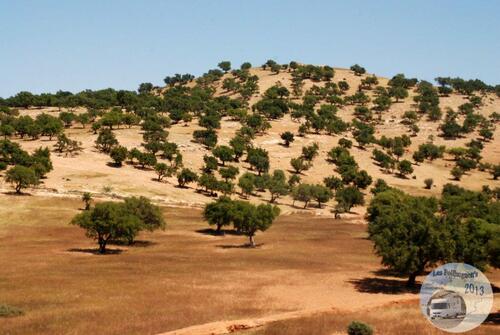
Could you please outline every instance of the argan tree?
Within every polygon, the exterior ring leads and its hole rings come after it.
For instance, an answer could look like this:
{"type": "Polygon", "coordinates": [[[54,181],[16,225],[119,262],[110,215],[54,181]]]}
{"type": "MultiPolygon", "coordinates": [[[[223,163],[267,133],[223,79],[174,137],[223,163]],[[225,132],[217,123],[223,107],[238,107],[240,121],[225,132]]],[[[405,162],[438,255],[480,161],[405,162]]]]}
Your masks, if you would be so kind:
{"type": "Polygon", "coordinates": [[[86,236],[97,240],[99,247],[99,253],[103,254],[106,253],[106,247],[109,241],[116,240],[124,240],[131,243],[141,230],[150,230],[161,229],[165,227],[165,223],[158,207],[154,206],[145,198],[142,197],[138,198],[128,198],[123,203],[109,202],[97,203],[94,207],[75,216],[70,223],[86,230],[86,236]]]}
{"type": "Polygon", "coordinates": [[[281,139],[284,141],[284,145],[287,147],[289,147],[290,143],[292,143],[294,140],[294,136],[292,132],[288,131],[286,131],[280,135],[281,139]]]}
{"type": "Polygon", "coordinates": [[[374,242],[375,251],[382,259],[382,264],[399,273],[408,276],[408,286],[414,286],[416,277],[428,267],[444,259],[447,254],[449,237],[445,229],[445,225],[441,224],[435,214],[437,207],[437,202],[434,198],[415,197],[409,196],[398,190],[393,189],[376,194],[368,208],[367,218],[369,223],[368,230],[370,239],[374,242]]]}
{"type": "Polygon", "coordinates": [[[28,167],[20,165],[16,165],[8,170],[5,175],[5,181],[12,184],[14,186],[16,193],[21,194],[22,189],[38,185],[39,181],[39,177],[33,168],[28,167]]]}
{"type": "Polygon", "coordinates": [[[227,226],[231,224],[233,219],[233,202],[229,197],[222,196],[214,202],[207,204],[204,208],[203,215],[208,224],[216,226],[216,233],[220,234],[223,226],[227,226]]]}
{"type": "Polygon", "coordinates": [[[279,216],[280,210],[278,207],[267,204],[261,204],[257,206],[244,201],[235,201],[232,213],[232,220],[235,228],[242,233],[249,237],[250,247],[255,247],[254,235],[259,231],[264,231],[270,228],[274,220],[279,216]]]}

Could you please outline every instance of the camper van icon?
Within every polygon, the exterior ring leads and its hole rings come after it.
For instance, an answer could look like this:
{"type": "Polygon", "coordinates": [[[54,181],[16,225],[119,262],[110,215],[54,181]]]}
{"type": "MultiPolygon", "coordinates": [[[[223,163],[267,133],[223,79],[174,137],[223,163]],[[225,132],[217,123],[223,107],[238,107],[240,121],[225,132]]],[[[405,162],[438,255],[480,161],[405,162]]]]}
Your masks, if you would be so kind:
{"type": "Polygon", "coordinates": [[[486,320],[491,310],[493,303],[493,293],[490,282],[482,272],[476,268],[468,264],[462,263],[448,263],[438,267],[430,272],[426,277],[422,284],[420,292],[420,308],[423,315],[436,327],[444,331],[452,333],[460,333],[468,331],[477,327],[486,320]]]}
{"type": "Polygon", "coordinates": [[[427,315],[432,319],[444,319],[448,318],[453,319],[463,319],[466,314],[466,304],[464,300],[460,294],[456,292],[447,290],[440,290],[435,292],[431,298],[428,303],[428,311],[427,315]]]}

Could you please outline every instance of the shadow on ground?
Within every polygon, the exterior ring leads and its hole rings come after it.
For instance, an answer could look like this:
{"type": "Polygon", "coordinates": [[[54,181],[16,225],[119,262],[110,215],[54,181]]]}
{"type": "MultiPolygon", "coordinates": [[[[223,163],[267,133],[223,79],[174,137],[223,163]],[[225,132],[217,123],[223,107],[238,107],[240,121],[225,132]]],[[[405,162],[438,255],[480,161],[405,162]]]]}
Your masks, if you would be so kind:
{"type": "Polygon", "coordinates": [[[250,244],[246,243],[245,244],[237,245],[217,245],[216,247],[224,249],[257,249],[263,245],[264,244],[256,244],[253,248],[250,244]]]}
{"type": "Polygon", "coordinates": [[[406,286],[406,280],[401,280],[381,278],[371,277],[367,277],[359,279],[353,279],[348,282],[353,285],[359,292],[368,293],[400,294],[403,293],[418,293],[420,290],[421,284],[415,284],[415,286],[411,287],[406,286]]]}
{"type": "Polygon", "coordinates": [[[244,234],[231,229],[222,229],[220,230],[222,231],[218,232],[214,229],[208,228],[204,228],[206,229],[202,229],[196,230],[196,232],[201,234],[215,236],[222,236],[226,235],[239,236],[244,235],[244,234]]]}
{"type": "Polygon", "coordinates": [[[67,251],[72,252],[83,253],[87,253],[97,255],[113,255],[120,254],[124,251],[120,249],[106,249],[106,253],[104,254],[99,253],[99,250],[95,248],[72,248],[67,250],[67,251]]]}
{"type": "Polygon", "coordinates": [[[483,323],[485,324],[496,325],[500,325],[500,312],[496,312],[494,313],[490,313],[489,315],[483,323]]]}
{"type": "Polygon", "coordinates": [[[113,240],[108,242],[109,244],[122,246],[133,247],[147,247],[152,246],[157,244],[158,243],[150,241],[144,240],[136,240],[130,244],[128,242],[119,240],[113,240]]]}

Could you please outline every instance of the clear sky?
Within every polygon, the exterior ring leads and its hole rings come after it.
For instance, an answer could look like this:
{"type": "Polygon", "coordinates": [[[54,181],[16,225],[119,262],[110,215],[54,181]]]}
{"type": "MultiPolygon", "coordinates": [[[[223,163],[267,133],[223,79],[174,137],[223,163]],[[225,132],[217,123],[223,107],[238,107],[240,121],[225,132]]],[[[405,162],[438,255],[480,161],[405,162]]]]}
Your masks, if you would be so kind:
{"type": "Polygon", "coordinates": [[[136,89],[140,82],[150,82],[159,86],[165,76],[176,73],[190,73],[198,75],[215,66],[220,60],[229,60],[237,66],[246,60],[257,66],[270,59],[283,63],[295,60],[306,63],[321,64],[344,67],[359,63],[378,75],[389,76],[402,72],[409,76],[430,80],[439,75],[481,79],[490,84],[500,84],[500,0],[429,0],[357,1],[229,0],[209,1],[179,0],[173,1],[133,0],[0,0],[0,97],[6,97],[24,89],[35,93],[56,91],[60,89],[75,91],[112,87],[118,89],[136,89]]]}

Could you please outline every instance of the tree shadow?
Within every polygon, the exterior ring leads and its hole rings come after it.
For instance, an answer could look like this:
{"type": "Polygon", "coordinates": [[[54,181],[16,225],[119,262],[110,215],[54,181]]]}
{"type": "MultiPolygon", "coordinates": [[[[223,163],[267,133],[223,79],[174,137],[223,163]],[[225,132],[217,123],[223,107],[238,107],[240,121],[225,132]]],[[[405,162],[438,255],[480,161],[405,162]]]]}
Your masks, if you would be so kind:
{"type": "Polygon", "coordinates": [[[5,191],[7,192],[2,193],[6,195],[17,196],[32,196],[32,194],[31,193],[19,192],[20,193],[13,191],[5,191]]]}
{"type": "Polygon", "coordinates": [[[415,284],[415,286],[411,287],[406,286],[406,280],[387,279],[381,278],[369,277],[365,277],[365,278],[349,280],[349,283],[354,285],[354,286],[359,292],[368,293],[398,294],[407,293],[418,293],[420,290],[421,284],[415,284]]]}
{"type": "Polygon", "coordinates": [[[157,244],[158,243],[154,242],[146,240],[137,240],[133,241],[130,245],[127,241],[119,240],[110,240],[108,243],[108,244],[120,246],[133,247],[147,247],[152,246],[157,244]]]}
{"type": "Polygon", "coordinates": [[[203,228],[205,229],[200,229],[195,231],[195,232],[206,235],[215,236],[222,236],[226,235],[237,236],[241,236],[245,234],[232,229],[220,229],[222,230],[218,233],[215,229],[209,228],[203,228]]]}
{"type": "Polygon", "coordinates": [[[120,254],[124,251],[121,249],[106,249],[106,252],[103,254],[99,253],[99,250],[95,248],[71,248],[66,251],[72,252],[85,253],[97,255],[113,255],[120,254]]]}
{"type": "Polygon", "coordinates": [[[124,164],[119,164],[112,162],[108,162],[105,164],[109,167],[117,168],[121,168],[123,165],[124,164]]]}
{"type": "MultiPolygon", "coordinates": [[[[406,278],[406,276],[399,273],[393,270],[385,268],[383,268],[381,269],[370,272],[374,274],[374,275],[382,277],[389,277],[406,278]]],[[[368,238],[367,238],[365,239],[370,239],[368,238]]]]}
{"type": "Polygon", "coordinates": [[[256,244],[256,245],[252,247],[249,243],[244,243],[246,244],[236,245],[217,245],[216,247],[223,249],[256,249],[262,246],[263,244],[264,243],[256,244]]]}
{"type": "Polygon", "coordinates": [[[495,313],[490,313],[486,319],[483,323],[485,324],[492,325],[500,325],[500,312],[493,312],[495,313]]]}

